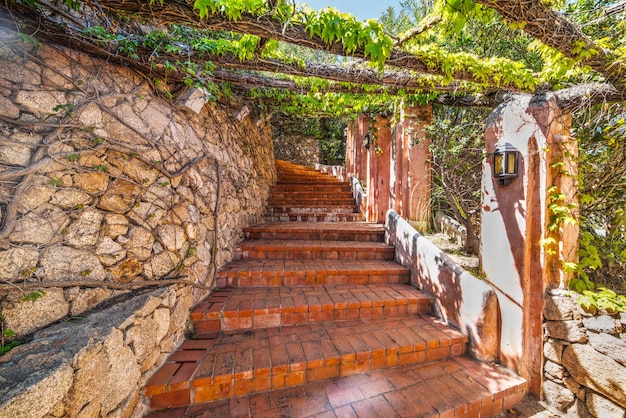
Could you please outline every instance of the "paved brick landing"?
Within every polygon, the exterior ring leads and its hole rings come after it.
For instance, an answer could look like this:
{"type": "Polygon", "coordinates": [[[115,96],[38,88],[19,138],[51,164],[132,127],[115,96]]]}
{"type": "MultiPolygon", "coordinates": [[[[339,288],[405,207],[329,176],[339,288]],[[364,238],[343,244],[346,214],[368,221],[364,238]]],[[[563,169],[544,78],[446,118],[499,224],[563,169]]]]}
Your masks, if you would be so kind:
{"type": "Polygon", "coordinates": [[[393,368],[289,388],[232,398],[214,402],[178,408],[152,414],[150,418],[215,417],[352,417],[492,417],[510,408],[519,402],[524,395],[525,381],[507,370],[497,366],[490,366],[462,357],[448,360],[393,368]]]}
{"type": "MultiPolygon", "coordinates": [[[[408,284],[410,271],[393,261],[393,248],[383,244],[384,230],[382,225],[359,222],[335,222],[332,216],[321,222],[270,222],[245,229],[247,240],[235,247],[235,260],[222,268],[216,276],[217,288],[189,313],[195,337],[185,341],[145,386],[144,393],[150,399],[151,417],[326,417],[343,416],[366,417],[452,417],[495,416],[520,401],[525,394],[526,382],[503,368],[482,364],[466,357],[467,336],[428,315],[432,303],[429,297],[408,284]]],[[[303,202],[309,192],[316,202],[325,202],[330,206],[317,214],[331,213],[340,200],[324,199],[323,194],[333,197],[347,186],[326,175],[278,161],[279,184],[273,189],[271,202],[303,202]]]]}

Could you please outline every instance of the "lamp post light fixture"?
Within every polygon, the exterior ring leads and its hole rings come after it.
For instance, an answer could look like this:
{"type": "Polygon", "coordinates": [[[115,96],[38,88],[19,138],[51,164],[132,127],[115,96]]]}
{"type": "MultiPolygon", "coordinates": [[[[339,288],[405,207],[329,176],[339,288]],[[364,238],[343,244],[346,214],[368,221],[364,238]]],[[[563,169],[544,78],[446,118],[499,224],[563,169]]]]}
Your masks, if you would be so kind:
{"type": "Polygon", "coordinates": [[[517,149],[507,142],[503,144],[496,144],[496,148],[493,155],[493,178],[499,181],[504,186],[510,184],[512,180],[518,176],[518,153],[517,149]]]}
{"type": "Polygon", "coordinates": [[[363,140],[363,142],[364,148],[368,150],[370,149],[371,141],[371,136],[370,132],[368,132],[364,135],[363,140]]]}

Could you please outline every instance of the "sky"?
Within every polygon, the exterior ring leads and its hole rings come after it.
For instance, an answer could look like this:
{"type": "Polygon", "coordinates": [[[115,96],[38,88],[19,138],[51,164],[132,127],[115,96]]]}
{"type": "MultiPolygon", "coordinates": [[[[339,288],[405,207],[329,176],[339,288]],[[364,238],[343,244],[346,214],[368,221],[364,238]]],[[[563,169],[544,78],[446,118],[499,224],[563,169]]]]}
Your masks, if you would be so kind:
{"type": "Polygon", "coordinates": [[[360,20],[373,19],[377,19],[391,4],[397,11],[400,10],[399,4],[401,0],[299,0],[298,3],[305,3],[314,9],[320,9],[330,5],[343,12],[351,13],[360,20]]]}

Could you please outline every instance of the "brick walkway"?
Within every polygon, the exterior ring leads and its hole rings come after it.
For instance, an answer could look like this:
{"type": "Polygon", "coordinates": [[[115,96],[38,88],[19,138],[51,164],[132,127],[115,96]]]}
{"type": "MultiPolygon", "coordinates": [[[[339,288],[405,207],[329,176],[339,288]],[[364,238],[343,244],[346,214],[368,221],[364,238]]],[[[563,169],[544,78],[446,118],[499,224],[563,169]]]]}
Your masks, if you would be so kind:
{"type": "Polygon", "coordinates": [[[154,412],[149,417],[340,417],[438,417],[470,416],[492,417],[521,401],[527,387],[524,380],[499,366],[482,364],[465,356],[467,337],[428,315],[431,299],[408,284],[410,271],[393,261],[393,249],[383,243],[384,230],[381,225],[345,221],[360,218],[354,206],[346,203],[351,194],[347,185],[314,170],[277,161],[279,181],[271,196],[267,223],[246,229],[247,241],[240,244],[235,252],[237,258],[219,271],[216,280],[218,288],[192,310],[190,317],[195,332],[194,339],[187,339],[145,386],[144,391],[154,412]]]}

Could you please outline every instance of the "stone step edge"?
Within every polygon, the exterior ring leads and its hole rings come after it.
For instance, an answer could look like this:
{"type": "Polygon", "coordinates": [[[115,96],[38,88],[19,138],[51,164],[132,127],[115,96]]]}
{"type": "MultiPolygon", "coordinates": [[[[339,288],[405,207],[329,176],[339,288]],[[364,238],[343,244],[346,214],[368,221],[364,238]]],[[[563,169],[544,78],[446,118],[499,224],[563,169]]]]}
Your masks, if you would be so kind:
{"type": "MultiPolygon", "coordinates": [[[[396,387],[385,377],[385,384],[380,385],[381,374],[375,371],[368,380],[356,375],[335,379],[331,381],[306,384],[296,388],[265,392],[192,405],[190,401],[174,408],[147,414],[146,418],[183,418],[209,412],[210,416],[233,416],[233,409],[240,410],[242,405],[249,412],[260,406],[258,412],[276,416],[283,412],[284,406],[293,403],[284,400],[276,405],[272,404],[271,399],[282,399],[293,392],[315,395],[312,400],[317,400],[320,388],[328,385],[336,395],[331,399],[325,395],[331,409],[317,411],[323,413],[351,406],[353,398],[359,402],[365,402],[366,412],[375,411],[381,416],[392,416],[411,403],[405,394],[412,391],[412,385],[417,388],[427,388],[426,393],[416,393],[416,407],[422,407],[424,401],[429,402],[437,412],[434,416],[443,417],[494,417],[506,412],[522,401],[528,390],[528,385],[525,380],[499,365],[486,365],[470,358],[463,356],[445,360],[399,367],[388,370],[390,375],[402,377],[420,375],[425,376],[413,384],[396,387]],[[381,401],[390,408],[379,411],[381,401]],[[443,370],[450,373],[440,374],[436,369],[443,370]],[[376,379],[370,379],[376,374],[376,379]]],[[[294,405],[302,405],[307,401],[298,397],[293,401],[294,405]]],[[[418,416],[418,411],[413,411],[413,415],[418,416]]]]}
{"type": "Polygon", "coordinates": [[[216,338],[212,337],[205,340],[190,340],[196,344],[190,343],[172,354],[161,369],[148,381],[143,390],[144,396],[150,397],[150,405],[152,409],[168,408],[181,406],[180,392],[187,393],[190,403],[201,403],[270,390],[274,390],[343,377],[370,371],[446,359],[462,356],[466,353],[467,336],[442,338],[401,345],[389,346],[374,350],[345,352],[326,358],[320,353],[318,357],[292,362],[287,358],[285,365],[272,362],[269,366],[260,369],[232,371],[222,375],[214,375],[196,378],[196,374],[216,338]]]}
{"type": "Polygon", "coordinates": [[[204,335],[227,330],[258,329],[289,325],[299,325],[313,322],[336,321],[369,318],[396,317],[407,315],[425,315],[429,313],[432,298],[422,294],[400,299],[392,299],[372,301],[358,301],[321,304],[307,304],[256,309],[250,305],[250,309],[227,310],[226,306],[228,290],[221,290],[212,295],[194,307],[189,316],[194,332],[198,335],[204,335]]]}

